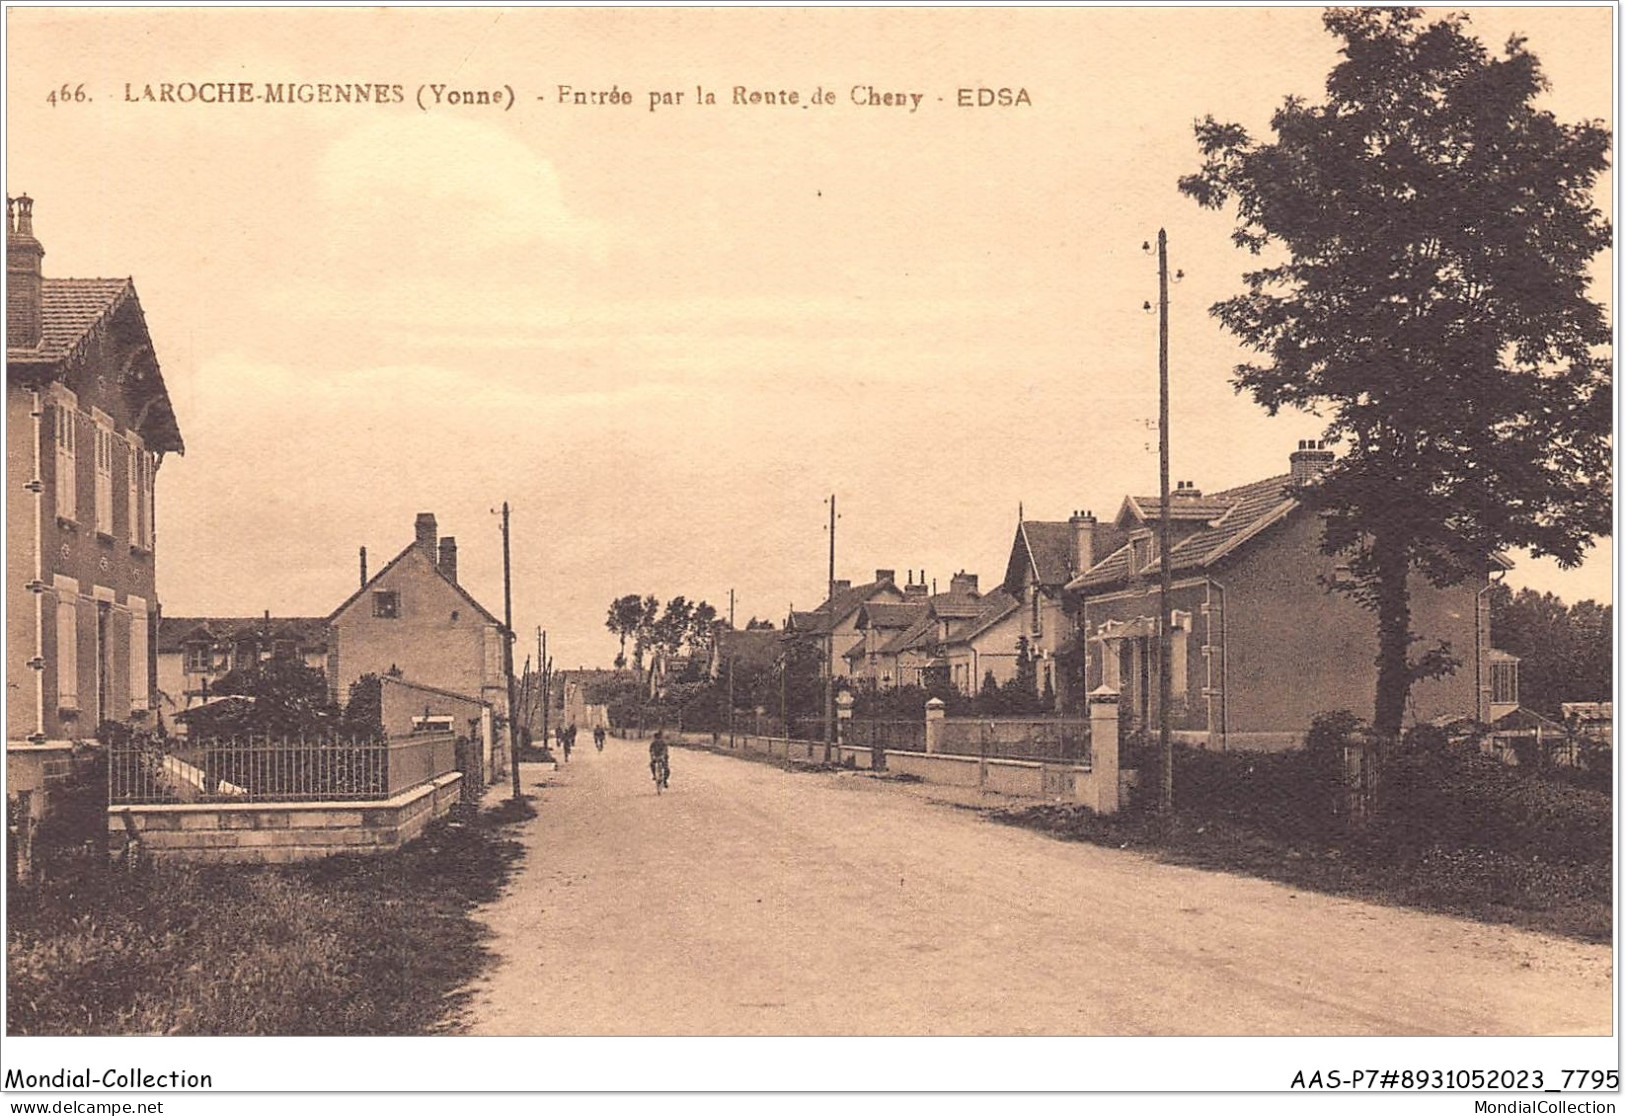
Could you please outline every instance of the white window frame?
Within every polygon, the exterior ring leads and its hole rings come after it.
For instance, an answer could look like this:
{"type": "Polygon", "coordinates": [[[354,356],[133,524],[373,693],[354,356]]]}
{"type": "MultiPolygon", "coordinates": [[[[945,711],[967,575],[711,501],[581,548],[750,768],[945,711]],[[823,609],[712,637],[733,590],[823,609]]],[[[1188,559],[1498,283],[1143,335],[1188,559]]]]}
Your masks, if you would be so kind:
{"type": "Polygon", "coordinates": [[[114,531],[113,496],[113,463],[114,429],[111,417],[100,411],[93,409],[92,416],[94,427],[94,518],[96,531],[111,537],[114,531]]]}
{"type": "Polygon", "coordinates": [[[57,703],[59,709],[76,711],[80,708],[78,691],[79,675],[78,650],[78,594],[59,587],[57,591],[56,621],[57,643],[56,649],[57,703]]]}
{"type": "Polygon", "coordinates": [[[72,391],[58,387],[54,402],[55,424],[54,434],[55,474],[55,511],[59,517],[69,521],[77,521],[77,401],[72,391]]]}
{"type": "Polygon", "coordinates": [[[143,712],[149,709],[150,699],[150,683],[148,671],[149,619],[147,601],[143,598],[132,595],[127,598],[130,617],[130,664],[128,669],[130,706],[132,712],[143,712]]]}

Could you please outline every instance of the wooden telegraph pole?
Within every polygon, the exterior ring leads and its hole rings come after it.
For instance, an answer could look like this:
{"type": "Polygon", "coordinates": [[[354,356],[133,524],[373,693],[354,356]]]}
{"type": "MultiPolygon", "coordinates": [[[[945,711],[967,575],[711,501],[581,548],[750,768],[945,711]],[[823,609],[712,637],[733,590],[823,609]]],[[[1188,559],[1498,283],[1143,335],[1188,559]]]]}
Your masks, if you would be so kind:
{"type": "Polygon", "coordinates": [[[728,716],[729,748],[736,747],[735,730],[734,691],[734,661],[739,647],[734,636],[735,612],[735,591],[730,587],[729,622],[728,679],[727,699],[728,703],[728,716]]]}
{"type": "Polygon", "coordinates": [[[512,796],[515,801],[522,798],[516,723],[517,714],[513,672],[513,652],[514,634],[512,624],[510,534],[510,506],[505,500],[502,506],[503,567],[504,575],[504,660],[508,700],[508,726],[512,780],[512,796]]]}
{"type": "Polygon", "coordinates": [[[824,764],[831,763],[835,718],[834,691],[834,645],[835,603],[833,598],[835,589],[835,554],[836,496],[832,493],[829,499],[830,509],[829,538],[827,614],[825,658],[824,764]]]}
{"type": "Polygon", "coordinates": [[[1159,421],[1160,515],[1159,531],[1160,573],[1158,651],[1159,742],[1161,763],[1159,809],[1167,813],[1173,809],[1173,757],[1171,735],[1172,658],[1171,653],[1171,568],[1170,547],[1171,531],[1170,480],[1168,327],[1169,291],[1166,230],[1159,229],[1157,243],[1159,282],[1159,421]]]}

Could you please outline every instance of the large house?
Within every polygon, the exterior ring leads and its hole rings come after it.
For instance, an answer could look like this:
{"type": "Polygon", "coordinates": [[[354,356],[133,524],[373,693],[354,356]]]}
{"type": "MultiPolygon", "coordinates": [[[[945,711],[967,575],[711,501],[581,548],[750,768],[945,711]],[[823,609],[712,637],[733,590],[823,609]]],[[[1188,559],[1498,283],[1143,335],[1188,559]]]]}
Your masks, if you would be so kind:
{"type": "MultiPolygon", "coordinates": [[[[484,720],[485,771],[498,776],[506,762],[490,724],[493,716],[507,720],[508,696],[503,625],[458,582],[456,539],[439,537],[435,515],[421,512],[416,518],[413,542],[369,578],[363,569],[361,587],[327,617],[327,677],[333,702],[346,702],[350,685],[365,675],[386,676],[476,702],[489,711],[484,720]]],[[[430,707],[422,716],[433,717],[438,711],[430,707]]]]}
{"type": "Polygon", "coordinates": [[[809,642],[819,646],[827,674],[836,678],[849,677],[850,661],[844,657],[863,637],[857,627],[858,613],[865,605],[880,601],[901,601],[905,594],[895,583],[895,569],[876,569],[874,581],[856,586],[848,580],[838,580],[832,583],[830,596],[814,611],[791,611],[784,626],[785,637],[791,640],[809,642]]]}
{"type": "Polygon", "coordinates": [[[155,587],[154,481],[165,455],[185,450],[134,285],[129,278],[44,278],[41,264],[44,250],[33,231],[32,200],[24,195],[7,201],[7,424],[6,609],[8,797],[17,801],[25,820],[43,816],[46,774],[63,766],[74,740],[92,737],[101,721],[150,722],[153,716],[154,642],[159,607],[155,587]]]}
{"type": "MultiPolygon", "coordinates": [[[[1317,443],[1305,442],[1291,455],[1289,473],[1209,495],[1184,482],[1170,497],[1171,627],[1166,639],[1159,638],[1159,498],[1126,497],[1113,526],[1125,541],[1067,584],[1067,601],[1086,652],[1085,685],[1119,690],[1121,715],[1131,726],[1150,726],[1158,721],[1158,654],[1169,654],[1172,668],[1171,711],[1176,738],[1213,748],[1273,750],[1297,745],[1315,713],[1336,709],[1368,710],[1374,693],[1376,626],[1373,614],[1333,586],[1351,577],[1347,566],[1320,551],[1321,521],[1297,497],[1334,458],[1317,443]]],[[[1487,593],[1490,572],[1506,564],[1492,558],[1477,575],[1451,588],[1436,588],[1420,575],[1411,580],[1412,628],[1425,643],[1447,642],[1460,664],[1452,675],[1415,684],[1408,716],[1418,722],[1460,715],[1490,722],[1494,693],[1487,593]]]]}

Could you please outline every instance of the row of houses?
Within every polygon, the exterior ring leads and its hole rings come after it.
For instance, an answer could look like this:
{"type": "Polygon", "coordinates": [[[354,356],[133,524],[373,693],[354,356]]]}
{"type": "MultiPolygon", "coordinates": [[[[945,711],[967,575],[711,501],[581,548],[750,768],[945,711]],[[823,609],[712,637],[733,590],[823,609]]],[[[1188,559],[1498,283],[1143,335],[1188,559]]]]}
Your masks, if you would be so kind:
{"type": "Polygon", "coordinates": [[[411,543],[371,577],[363,565],[358,589],[324,617],[164,617],[157,595],[157,479],[166,460],[186,450],[132,279],[50,278],[43,276],[44,248],[34,232],[31,198],[7,200],[6,368],[7,372],[6,696],[8,808],[23,828],[44,815],[47,788],[63,773],[75,743],[92,738],[103,721],[152,727],[210,699],[209,687],[228,671],[276,657],[296,658],[325,672],[332,698],[342,703],[353,680],[371,672],[413,689],[409,703],[439,723],[478,723],[487,759],[501,759],[495,731],[507,709],[503,625],[458,582],[455,538],[439,538],[434,515],[419,514],[411,543]]]}
{"type": "MultiPolygon", "coordinates": [[[[1171,659],[1170,717],[1177,738],[1214,749],[1278,750],[1298,744],[1315,713],[1335,709],[1367,710],[1375,692],[1376,627],[1373,615],[1337,587],[1352,577],[1348,566],[1320,551],[1320,523],[1301,498],[1335,456],[1319,442],[1300,442],[1280,474],[1209,494],[1184,481],[1170,495],[1171,624],[1159,632],[1161,497],[1124,495],[1109,518],[1075,510],[1066,520],[1031,520],[1019,511],[1003,579],[984,589],[977,574],[955,573],[942,594],[911,571],[902,585],[890,568],[859,585],[839,580],[819,608],[789,614],[783,638],[813,642],[838,685],[881,689],[946,683],[969,696],[990,677],[1001,685],[1014,678],[1022,654],[1033,660],[1036,685],[1063,712],[1083,712],[1087,694],[1103,686],[1119,693],[1123,718],[1143,726],[1159,721],[1159,656],[1171,659]]],[[[1458,716],[1489,724],[1517,708],[1517,658],[1492,648],[1487,589],[1509,566],[1494,555],[1470,579],[1438,589],[1419,576],[1412,581],[1412,627],[1427,644],[1447,643],[1459,664],[1453,674],[1414,686],[1409,713],[1413,721],[1440,721],[1458,716]]],[[[748,633],[729,633],[719,646],[744,648],[748,633]]]]}

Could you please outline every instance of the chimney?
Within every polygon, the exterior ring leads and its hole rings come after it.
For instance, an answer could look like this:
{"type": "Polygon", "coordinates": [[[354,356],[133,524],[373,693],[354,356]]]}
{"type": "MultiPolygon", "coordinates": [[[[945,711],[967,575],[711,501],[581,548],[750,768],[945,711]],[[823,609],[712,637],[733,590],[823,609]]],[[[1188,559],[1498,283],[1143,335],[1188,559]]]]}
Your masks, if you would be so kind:
{"type": "Polygon", "coordinates": [[[416,544],[427,557],[431,564],[436,564],[438,560],[437,547],[437,524],[435,516],[431,513],[425,512],[417,515],[415,523],[416,544]]]}
{"type": "Polygon", "coordinates": [[[876,569],[875,574],[875,581],[880,584],[889,584],[894,582],[895,578],[895,569],[876,569]]]}
{"type": "Polygon", "coordinates": [[[924,598],[927,594],[928,588],[924,582],[915,583],[911,581],[905,588],[905,597],[910,599],[919,598],[924,598]]]}
{"type": "Polygon", "coordinates": [[[1202,494],[1200,490],[1195,486],[1194,482],[1188,481],[1180,481],[1174,494],[1175,497],[1186,498],[1199,498],[1202,494]]]}
{"type": "Polygon", "coordinates": [[[1094,537],[1097,521],[1091,511],[1074,511],[1069,521],[1073,531],[1072,573],[1081,573],[1092,567],[1094,556],[1094,537]]]}
{"type": "Polygon", "coordinates": [[[1335,455],[1318,440],[1299,440],[1298,449],[1289,456],[1292,487],[1301,487],[1310,483],[1335,460],[1335,455]]]}
{"type": "Polygon", "coordinates": [[[360,579],[360,585],[364,588],[368,580],[367,551],[365,546],[360,546],[359,551],[360,579]]]}
{"type": "Polygon", "coordinates": [[[32,201],[26,194],[7,201],[7,264],[6,289],[7,348],[38,349],[42,340],[42,292],[41,261],[45,251],[33,234],[31,213],[32,201]]]}
{"type": "Polygon", "coordinates": [[[457,583],[457,545],[454,537],[447,536],[439,539],[439,571],[445,578],[453,583],[457,583]]]}
{"type": "Polygon", "coordinates": [[[840,579],[832,582],[831,588],[832,594],[844,592],[851,589],[851,581],[848,579],[840,579]]]}
{"type": "Polygon", "coordinates": [[[975,574],[970,574],[962,570],[952,576],[950,583],[950,594],[961,595],[977,596],[979,576],[975,574]]]}

